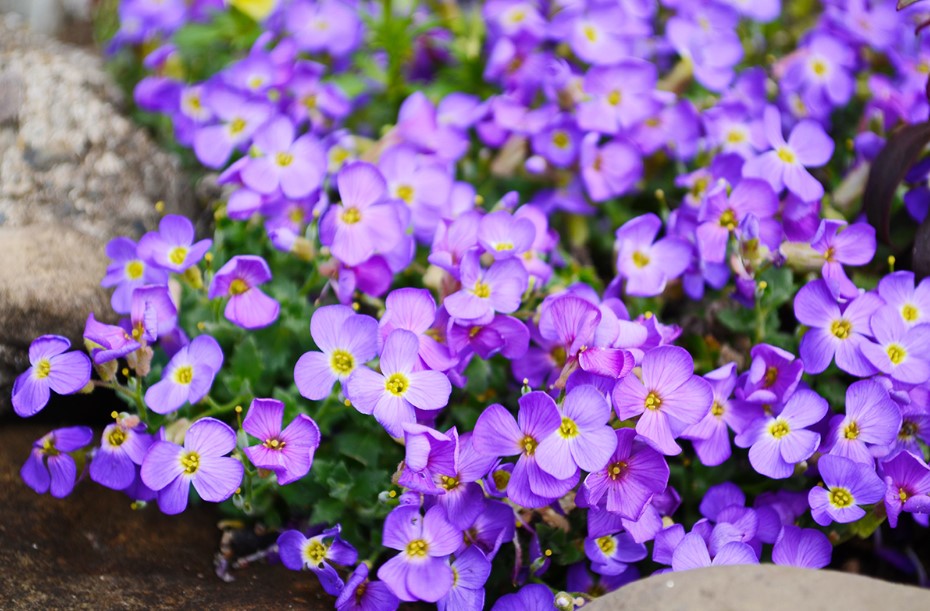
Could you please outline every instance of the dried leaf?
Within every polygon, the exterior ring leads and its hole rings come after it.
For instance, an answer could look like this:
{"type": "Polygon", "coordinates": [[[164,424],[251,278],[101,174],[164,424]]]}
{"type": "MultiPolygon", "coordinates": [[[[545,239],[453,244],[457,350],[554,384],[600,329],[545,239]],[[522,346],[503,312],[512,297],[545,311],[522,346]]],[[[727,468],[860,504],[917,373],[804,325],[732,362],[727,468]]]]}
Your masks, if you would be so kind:
{"type": "Polygon", "coordinates": [[[897,10],[901,10],[908,7],[922,0],[899,0],[897,4],[897,10]]]}

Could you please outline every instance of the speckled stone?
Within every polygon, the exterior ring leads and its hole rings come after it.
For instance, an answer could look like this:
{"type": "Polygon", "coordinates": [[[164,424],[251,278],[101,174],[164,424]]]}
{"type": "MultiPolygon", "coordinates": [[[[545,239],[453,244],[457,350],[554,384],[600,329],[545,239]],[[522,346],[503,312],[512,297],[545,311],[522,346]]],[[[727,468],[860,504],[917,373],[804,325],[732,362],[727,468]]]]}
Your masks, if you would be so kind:
{"type": "Polygon", "coordinates": [[[107,262],[103,250],[107,241],[120,234],[136,238],[158,224],[155,202],[163,200],[168,211],[190,214],[196,211],[195,197],[175,158],[159,149],[146,132],[121,113],[122,96],[105,71],[100,56],[26,31],[14,15],[0,15],[0,248],[0,412],[9,406],[9,389],[16,373],[22,368],[29,343],[38,334],[59,333],[79,342],[87,312],[94,310],[106,319],[107,294],[98,286],[107,262]]]}
{"type": "Polygon", "coordinates": [[[817,571],[765,564],[759,565],[715,567],[653,576],[630,584],[583,607],[591,611],[645,611],[650,610],[673,611],[879,611],[894,609],[930,609],[930,590],[895,584],[858,575],[826,570],[817,571]]]}

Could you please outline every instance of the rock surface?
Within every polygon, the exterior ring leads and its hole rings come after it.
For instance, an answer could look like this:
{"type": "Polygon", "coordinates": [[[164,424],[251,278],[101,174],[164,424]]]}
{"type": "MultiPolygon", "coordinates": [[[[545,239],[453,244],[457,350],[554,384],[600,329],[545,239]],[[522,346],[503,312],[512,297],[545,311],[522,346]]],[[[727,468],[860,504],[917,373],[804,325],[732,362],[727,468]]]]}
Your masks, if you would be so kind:
{"type": "Polygon", "coordinates": [[[94,310],[106,319],[107,294],[98,286],[106,264],[103,245],[118,234],[136,237],[157,226],[159,216],[153,204],[164,200],[167,211],[191,214],[195,209],[193,192],[176,159],[158,148],[149,136],[121,113],[121,95],[104,70],[101,57],[26,31],[14,15],[0,15],[0,267],[0,393],[0,411],[9,406],[9,389],[16,374],[26,366],[26,349],[35,335],[57,332],[78,342],[88,312],[94,310]]]}
{"type": "Polygon", "coordinates": [[[816,571],[768,564],[717,567],[653,576],[625,586],[585,607],[589,611],[637,611],[654,609],[665,611],[792,611],[813,610],[874,611],[884,609],[930,609],[930,591],[851,574],[825,570],[816,571]]]}

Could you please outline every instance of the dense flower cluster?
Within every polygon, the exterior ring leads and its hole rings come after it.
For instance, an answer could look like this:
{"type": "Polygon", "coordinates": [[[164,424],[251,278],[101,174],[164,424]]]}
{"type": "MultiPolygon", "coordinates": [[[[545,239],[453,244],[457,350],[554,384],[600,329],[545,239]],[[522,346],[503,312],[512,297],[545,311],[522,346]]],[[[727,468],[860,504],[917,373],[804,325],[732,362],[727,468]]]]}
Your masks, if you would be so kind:
{"type": "MultiPolygon", "coordinates": [[[[478,65],[481,90],[411,88],[384,129],[364,122],[370,107],[388,103],[397,83],[442,80],[443,70],[467,62],[454,51],[466,18],[347,0],[234,1],[226,14],[218,2],[124,0],[115,47],[148,44],[147,75],[134,89],[139,107],[169,117],[174,137],[227,188],[214,239],[197,241],[191,221],[171,214],[137,243],[121,237],[107,246],[115,326],[89,317],[84,335],[90,359],[59,336],[42,336],[30,348],[31,368],[16,381],[12,403],[22,417],[43,409],[51,391],[67,395],[92,384],[113,389],[129,403],[93,449],[87,427],[60,428],[37,441],[22,476],[38,492],[66,496],[80,475],[72,455],[86,456],[90,479],[175,514],[186,509],[191,485],[200,498],[261,516],[276,493],[293,505],[292,520],[335,498],[338,510],[307,528],[283,530],[276,550],[286,568],[312,570],[340,609],[393,609],[402,601],[429,601],[444,609],[570,609],[641,574],[765,560],[814,569],[830,564],[832,542],[908,518],[926,527],[930,505],[930,281],[876,266],[877,232],[858,215],[856,184],[893,127],[925,117],[930,47],[911,33],[916,15],[881,2],[825,0],[788,48],[763,33],[784,12],[779,0],[487,1],[473,17],[487,28],[478,65]],[[200,80],[184,51],[197,27],[231,16],[254,31],[245,53],[200,80]],[[399,77],[385,37],[395,23],[418,31],[399,77]],[[381,545],[363,562],[345,526],[355,510],[381,545]],[[708,468],[734,464],[755,472],[726,476],[691,482],[695,461],[708,468]],[[351,471],[366,471],[379,495],[361,510],[351,471]],[[325,496],[305,502],[287,494],[311,480],[325,496]],[[751,499],[729,478],[766,483],[751,499]],[[367,444],[401,452],[395,462],[367,444]],[[285,338],[302,329],[297,352],[285,338]],[[356,88],[360,65],[372,76],[356,88]]],[[[924,164],[911,171],[906,210],[922,220],[930,200],[924,164]]]]}

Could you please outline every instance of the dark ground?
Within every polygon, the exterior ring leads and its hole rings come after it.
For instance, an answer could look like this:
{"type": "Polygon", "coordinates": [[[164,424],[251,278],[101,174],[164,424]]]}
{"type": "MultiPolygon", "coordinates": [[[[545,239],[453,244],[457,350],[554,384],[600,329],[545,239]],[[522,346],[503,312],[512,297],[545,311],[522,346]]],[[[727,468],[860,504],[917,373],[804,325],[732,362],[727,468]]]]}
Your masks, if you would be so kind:
{"type": "Polygon", "coordinates": [[[193,507],[180,516],[163,516],[154,505],[140,511],[132,510],[127,496],[84,480],[66,500],[37,495],[23,483],[18,473],[33,441],[57,426],[60,406],[53,406],[36,421],[22,421],[8,413],[0,422],[0,610],[33,609],[160,609],[332,609],[333,599],[322,592],[311,574],[292,572],[279,565],[256,564],[235,572],[236,580],[226,584],[215,575],[212,563],[222,535],[217,527],[218,515],[205,506],[193,507]]]}

